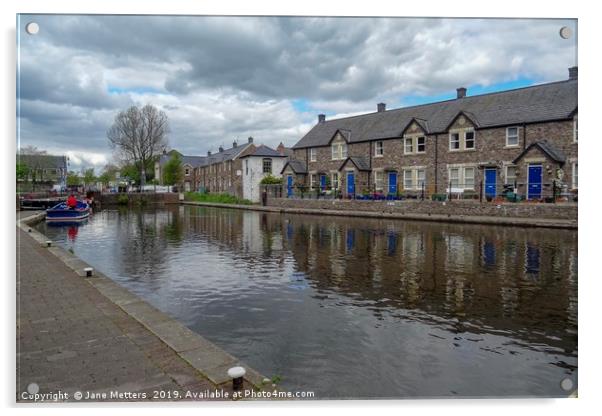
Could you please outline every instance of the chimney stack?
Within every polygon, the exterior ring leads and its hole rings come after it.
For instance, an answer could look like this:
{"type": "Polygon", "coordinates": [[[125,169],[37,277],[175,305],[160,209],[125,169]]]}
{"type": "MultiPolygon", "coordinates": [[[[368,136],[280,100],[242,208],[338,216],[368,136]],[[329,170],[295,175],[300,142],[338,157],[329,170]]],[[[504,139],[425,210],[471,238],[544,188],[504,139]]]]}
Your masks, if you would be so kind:
{"type": "Polygon", "coordinates": [[[325,122],[326,117],[325,114],[318,114],[318,122],[321,123],[325,122]]]}
{"type": "Polygon", "coordinates": [[[219,146],[219,151],[220,153],[224,151],[224,149],[222,145],[219,146]]]}
{"type": "Polygon", "coordinates": [[[212,152],[211,154],[211,151],[207,151],[207,155],[208,157],[211,156],[212,152]]]}
{"type": "Polygon", "coordinates": [[[253,143],[253,137],[251,136],[249,136],[248,141],[248,143],[253,143]]]}
{"type": "Polygon", "coordinates": [[[577,80],[578,78],[578,68],[577,66],[573,66],[568,69],[569,73],[569,80],[577,80]]]}
{"type": "Polygon", "coordinates": [[[234,140],[232,146],[234,148],[238,147],[237,146],[237,142],[238,141],[234,140]]]}
{"type": "Polygon", "coordinates": [[[378,103],[377,106],[377,112],[384,112],[386,109],[386,104],[384,103],[378,103]]]}
{"type": "Polygon", "coordinates": [[[467,89],[463,87],[459,87],[461,88],[457,88],[457,99],[463,98],[467,96],[466,95],[467,89]]]}

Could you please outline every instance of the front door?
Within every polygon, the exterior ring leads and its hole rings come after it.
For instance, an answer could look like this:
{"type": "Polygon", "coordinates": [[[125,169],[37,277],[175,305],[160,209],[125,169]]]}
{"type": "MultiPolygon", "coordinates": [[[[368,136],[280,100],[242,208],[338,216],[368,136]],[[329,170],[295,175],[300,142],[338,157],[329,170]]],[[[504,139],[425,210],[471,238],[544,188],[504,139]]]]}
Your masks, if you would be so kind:
{"type": "Polygon", "coordinates": [[[395,172],[389,172],[389,186],[388,193],[394,196],[397,192],[397,173],[395,172]]]}
{"type": "Polygon", "coordinates": [[[326,175],[321,175],[320,178],[320,187],[321,191],[325,191],[326,189],[326,175]]]}
{"type": "Polygon", "coordinates": [[[350,195],[354,195],[355,193],[355,187],[354,176],[354,172],[347,172],[347,194],[350,195]]]}
{"type": "Polygon", "coordinates": [[[293,193],[293,179],[292,175],[288,175],[287,178],[287,197],[291,197],[293,193]]]}
{"type": "Polygon", "coordinates": [[[540,199],[542,192],[542,165],[529,165],[528,172],[528,192],[527,199],[540,199]]]}
{"type": "Polygon", "coordinates": [[[492,198],[496,196],[496,191],[497,171],[495,168],[485,168],[485,196],[488,197],[492,197],[492,198]]]}

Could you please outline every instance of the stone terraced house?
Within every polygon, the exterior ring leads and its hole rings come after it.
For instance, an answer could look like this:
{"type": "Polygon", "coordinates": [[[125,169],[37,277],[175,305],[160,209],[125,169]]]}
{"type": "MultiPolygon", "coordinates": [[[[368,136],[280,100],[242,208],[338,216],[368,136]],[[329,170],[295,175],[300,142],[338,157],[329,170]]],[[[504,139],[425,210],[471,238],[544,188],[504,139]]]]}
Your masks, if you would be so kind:
{"type": "Polygon", "coordinates": [[[337,190],[345,197],[376,192],[383,195],[418,194],[447,194],[490,197],[498,196],[505,192],[512,192],[528,199],[538,200],[552,195],[552,190],[569,197],[576,195],[578,187],[577,141],[577,96],[578,84],[577,67],[571,67],[567,80],[511,90],[468,97],[465,88],[457,88],[457,99],[390,110],[381,102],[374,113],[330,120],[319,114],[317,124],[293,146],[293,155],[282,170],[288,195],[293,195],[300,188],[314,190],[337,190]]]}

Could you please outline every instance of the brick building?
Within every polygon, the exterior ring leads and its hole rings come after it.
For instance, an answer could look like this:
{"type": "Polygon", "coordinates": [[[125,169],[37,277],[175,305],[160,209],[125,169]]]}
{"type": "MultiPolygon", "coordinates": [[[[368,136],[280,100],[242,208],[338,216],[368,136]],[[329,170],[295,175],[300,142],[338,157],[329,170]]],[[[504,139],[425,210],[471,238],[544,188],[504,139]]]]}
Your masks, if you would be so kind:
{"type": "Polygon", "coordinates": [[[506,91],[468,97],[466,88],[458,88],[456,99],[386,111],[384,102],[379,104],[375,113],[330,120],[319,114],[317,124],[293,146],[293,155],[282,170],[289,195],[293,193],[296,184],[311,189],[338,190],[344,197],[375,192],[384,195],[414,194],[418,193],[496,196],[506,192],[513,192],[526,198],[538,200],[552,195],[552,189],[564,195],[576,194],[578,186],[577,143],[577,67],[572,67],[567,80],[506,91]]]}

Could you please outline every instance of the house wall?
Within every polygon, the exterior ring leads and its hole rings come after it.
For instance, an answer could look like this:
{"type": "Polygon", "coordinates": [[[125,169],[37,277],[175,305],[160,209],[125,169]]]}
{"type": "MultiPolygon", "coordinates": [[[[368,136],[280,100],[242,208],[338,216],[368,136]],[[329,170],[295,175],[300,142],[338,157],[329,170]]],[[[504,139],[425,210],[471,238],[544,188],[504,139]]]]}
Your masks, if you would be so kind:
{"type": "MultiPolygon", "coordinates": [[[[247,156],[240,160],[242,168],[242,197],[255,202],[260,202],[260,182],[266,174],[263,173],[263,161],[264,157],[258,156],[247,156]]],[[[276,177],[281,177],[280,173],[282,170],[286,161],[286,157],[272,157],[272,175],[276,177]]]]}

